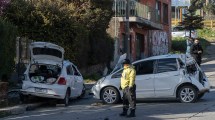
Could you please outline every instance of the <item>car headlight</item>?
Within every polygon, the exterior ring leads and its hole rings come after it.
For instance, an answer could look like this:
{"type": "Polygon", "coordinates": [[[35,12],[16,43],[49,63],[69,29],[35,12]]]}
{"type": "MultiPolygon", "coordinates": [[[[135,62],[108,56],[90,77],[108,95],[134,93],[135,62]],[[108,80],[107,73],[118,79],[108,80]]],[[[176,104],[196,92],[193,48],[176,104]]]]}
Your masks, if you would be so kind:
{"type": "Polygon", "coordinates": [[[96,84],[97,84],[97,85],[102,83],[105,79],[104,77],[100,79],[99,79],[96,84]]]}

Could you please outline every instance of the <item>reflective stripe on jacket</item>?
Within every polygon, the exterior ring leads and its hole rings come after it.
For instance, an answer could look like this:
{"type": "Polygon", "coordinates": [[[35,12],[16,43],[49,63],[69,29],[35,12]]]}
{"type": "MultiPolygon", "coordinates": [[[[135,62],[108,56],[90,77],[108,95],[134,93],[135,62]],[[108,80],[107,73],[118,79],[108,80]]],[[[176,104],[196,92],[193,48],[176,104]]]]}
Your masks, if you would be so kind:
{"type": "Polygon", "coordinates": [[[133,87],[133,86],[135,83],[136,72],[133,66],[126,66],[128,67],[124,67],[124,68],[121,79],[121,88],[124,89],[127,87],[133,87]]]}

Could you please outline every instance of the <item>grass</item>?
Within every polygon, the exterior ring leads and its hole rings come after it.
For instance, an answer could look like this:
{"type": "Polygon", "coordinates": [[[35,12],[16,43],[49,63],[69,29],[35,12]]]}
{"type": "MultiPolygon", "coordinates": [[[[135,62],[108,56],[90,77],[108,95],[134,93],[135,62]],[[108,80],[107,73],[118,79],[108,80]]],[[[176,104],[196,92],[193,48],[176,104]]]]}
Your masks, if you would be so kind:
{"type": "Polygon", "coordinates": [[[207,41],[214,42],[215,40],[215,30],[210,28],[205,28],[197,30],[198,37],[207,39],[207,41]]]}
{"type": "Polygon", "coordinates": [[[93,74],[93,75],[84,76],[84,82],[87,83],[93,83],[99,80],[102,76],[97,74],[93,74]]]}
{"type": "MultiPolygon", "coordinates": [[[[171,53],[185,53],[186,51],[186,38],[182,37],[174,37],[176,38],[172,38],[172,49],[171,53]]],[[[203,38],[199,38],[199,39],[204,51],[206,50],[206,47],[210,45],[210,42],[207,40],[203,38]]]]}

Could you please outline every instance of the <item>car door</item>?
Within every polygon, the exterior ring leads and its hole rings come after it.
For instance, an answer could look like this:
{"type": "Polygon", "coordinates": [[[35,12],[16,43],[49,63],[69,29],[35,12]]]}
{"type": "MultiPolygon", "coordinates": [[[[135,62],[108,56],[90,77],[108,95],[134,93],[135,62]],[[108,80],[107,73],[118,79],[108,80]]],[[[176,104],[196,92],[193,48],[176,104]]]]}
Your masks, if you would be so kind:
{"type": "Polygon", "coordinates": [[[154,86],[154,60],[147,60],[149,61],[145,61],[139,62],[134,64],[136,71],[136,82],[135,82],[137,87],[136,92],[137,98],[151,98],[155,97],[154,86]]]}
{"type": "Polygon", "coordinates": [[[161,59],[157,60],[157,65],[155,77],[155,93],[156,97],[164,97],[173,96],[175,88],[180,81],[180,73],[176,59],[177,58],[169,58],[165,59],[161,59]]]}
{"type": "Polygon", "coordinates": [[[66,79],[70,88],[71,88],[71,97],[75,97],[76,95],[74,94],[78,92],[75,91],[77,91],[75,87],[74,88],[75,84],[74,78],[75,80],[74,76],[74,72],[73,69],[71,65],[68,65],[66,68],[66,70],[67,74],[66,79]]]}
{"type": "Polygon", "coordinates": [[[79,71],[78,70],[76,66],[72,65],[72,66],[74,73],[74,86],[76,90],[76,96],[80,96],[82,92],[83,88],[83,78],[79,71]]]}

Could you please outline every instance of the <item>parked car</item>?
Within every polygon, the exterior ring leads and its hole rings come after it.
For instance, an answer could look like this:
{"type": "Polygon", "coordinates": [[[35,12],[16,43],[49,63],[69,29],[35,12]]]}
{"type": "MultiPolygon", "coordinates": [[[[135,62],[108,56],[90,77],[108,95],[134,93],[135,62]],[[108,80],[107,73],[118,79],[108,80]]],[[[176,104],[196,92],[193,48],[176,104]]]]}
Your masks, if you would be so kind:
{"type": "Polygon", "coordinates": [[[61,102],[65,104],[66,107],[69,103],[69,99],[72,98],[77,97],[81,97],[83,96],[85,92],[85,88],[82,75],[81,74],[78,69],[72,62],[64,60],[64,49],[61,47],[57,45],[51,43],[43,42],[34,42],[30,45],[30,49],[31,57],[30,64],[28,65],[26,70],[24,73],[23,83],[21,91],[21,96],[23,101],[28,95],[49,98],[53,98],[63,101],[61,102]]]}
{"type": "MultiPolygon", "coordinates": [[[[165,55],[155,56],[140,60],[132,63],[136,70],[136,95],[137,99],[149,99],[160,98],[158,99],[168,98],[179,99],[181,102],[188,103],[194,102],[202,97],[205,93],[209,91],[210,85],[207,78],[205,74],[197,64],[193,58],[185,55],[186,54],[169,54],[165,55]]],[[[103,77],[93,86],[91,91],[96,99],[101,99],[105,103],[110,103],[108,104],[117,103],[121,98],[123,93],[119,90],[120,84],[120,79],[123,69],[122,67],[115,70],[107,76],[103,77]]]]}
{"type": "MultiPolygon", "coordinates": [[[[184,30],[182,26],[177,26],[172,28],[172,34],[171,32],[172,37],[189,37],[190,35],[190,31],[186,30],[184,30]]],[[[197,38],[198,36],[197,35],[197,31],[196,30],[192,30],[191,33],[191,37],[193,38],[197,38]]]]}

